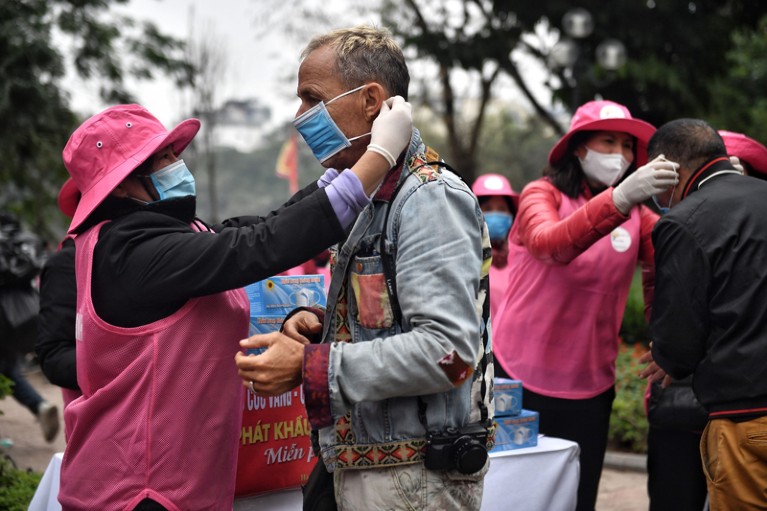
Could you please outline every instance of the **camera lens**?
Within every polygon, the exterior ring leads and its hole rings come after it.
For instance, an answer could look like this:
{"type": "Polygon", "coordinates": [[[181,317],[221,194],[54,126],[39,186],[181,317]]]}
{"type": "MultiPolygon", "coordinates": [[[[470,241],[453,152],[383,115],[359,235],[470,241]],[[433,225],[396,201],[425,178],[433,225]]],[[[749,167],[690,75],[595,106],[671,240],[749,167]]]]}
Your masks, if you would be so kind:
{"type": "Polygon", "coordinates": [[[453,447],[453,457],[455,464],[457,470],[464,474],[469,474],[474,473],[482,469],[486,462],[488,457],[486,448],[477,440],[469,436],[463,436],[455,440],[453,447]]]}

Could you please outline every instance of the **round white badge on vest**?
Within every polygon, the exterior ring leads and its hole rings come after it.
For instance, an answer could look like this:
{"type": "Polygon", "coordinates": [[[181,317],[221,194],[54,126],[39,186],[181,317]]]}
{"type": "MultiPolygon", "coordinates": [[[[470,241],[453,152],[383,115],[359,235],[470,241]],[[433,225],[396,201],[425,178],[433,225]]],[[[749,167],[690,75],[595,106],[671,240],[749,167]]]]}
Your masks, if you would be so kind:
{"type": "Polygon", "coordinates": [[[613,249],[617,252],[621,253],[627,251],[631,246],[632,241],[630,233],[626,229],[622,227],[618,227],[610,233],[610,239],[613,249]]]}

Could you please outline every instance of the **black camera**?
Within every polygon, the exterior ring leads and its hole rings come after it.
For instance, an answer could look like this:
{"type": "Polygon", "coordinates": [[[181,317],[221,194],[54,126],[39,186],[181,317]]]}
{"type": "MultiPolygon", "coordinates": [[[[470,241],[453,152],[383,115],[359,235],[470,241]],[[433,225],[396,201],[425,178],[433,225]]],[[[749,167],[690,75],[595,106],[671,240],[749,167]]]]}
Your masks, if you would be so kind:
{"type": "Polygon", "coordinates": [[[440,432],[428,432],[427,437],[427,446],[425,456],[425,467],[430,470],[457,470],[464,474],[470,474],[479,471],[485,464],[488,458],[486,443],[488,435],[488,430],[482,423],[472,423],[459,428],[452,427],[440,432]]]}

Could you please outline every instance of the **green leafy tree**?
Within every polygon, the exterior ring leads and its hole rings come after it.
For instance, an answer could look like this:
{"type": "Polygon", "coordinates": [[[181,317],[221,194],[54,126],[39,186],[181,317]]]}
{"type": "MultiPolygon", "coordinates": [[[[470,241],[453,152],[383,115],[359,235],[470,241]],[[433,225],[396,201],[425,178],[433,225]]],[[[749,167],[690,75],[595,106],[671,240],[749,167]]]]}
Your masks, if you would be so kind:
{"type": "MultiPolygon", "coordinates": [[[[677,117],[698,117],[721,120],[721,127],[753,133],[766,125],[763,100],[767,96],[759,66],[764,67],[764,30],[758,23],[767,11],[767,3],[750,0],[693,0],[685,2],[582,0],[576,5],[590,10],[594,20],[594,32],[579,44],[588,64],[576,83],[567,80],[564,71],[546,68],[565,13],[575,6],[570,0],[550,0],[546,2],[523,2],[508,0],[378,0],[332,18],[334,27],[379,19],[403,43],[413,79],[411,102],[429,104],[445,129],[446,146],[451,153],[444,156],[470,180],[483,170],[480,153],[485,144],[487,111],[510,79],[540,121],[539,125],[558,135],[565,131],[566,121],[556,115],[559,103],[569,110],[577,82],[579,103],[601,96],[627,105],[634,115],[657,125],[677,117]],[[621,69],[608,73],[593,62],[596,45],[608,38],[618,39],[627,47],[628,61],[621,69]],[[535,92],[542,86],[550,89],[555,105],[545,104],[535,92]],[[538,64],[538,74],[529,72],[531,62],[538,64]]],[[[271,10],[272,22],[278,17],[287,30],[305,43],[307,36],[324,30],[326,19],[316,17],[317,3],[306,0],[287,6],[282,1],[271,10]]]]}
{"type": "MultiPolygon", "coordinates": [[[[301,44],[306,44],[311,36],[339,26],[348,26],[360,23],[379,23],[389,28],[404,48],[412,79],[410,100],[414,105],[427,107],[435,115],[417,123],[429,142],[442,151],[442,156],[470,182],[480,173],[487,172],[487,159],[480,156],[483,148],[498,142],[482,140],[488,115],[496,115],[499,111],[493,107],[499,88],[505,85],[498,80],[503,75],[510,77],[541,120],[534,125],[544,129],[543,136],[563,132],[563,128],[547,108],[537,98],[511,52],[523,46],[522,34],[533,31],[533,25],[526,26],[508,9],[496,10],[497,2],[460,0],[381,0],[348,6],[342,13],[318,9],[320,2],[308,0],[287,4],[278,0],[271,0],[260,25],[264,31],[277,29],[295,38],[301,44]],[[432,128],[428,123],[440,125],[432,128]]],[[[536,163],[536,177],[545,159],[536,163]]],[[[521,154],[515,154],[514,166],[522,159],[521,154]]],[[[518,182],[523,184],[530,179],[519,177],[518,182]]],[[[527,125],[518,127],[524,132],[527,125]]]]}
{"type": "MultiPolygon", "coordinates": [[[[629,58],[624,68],[609,74],[592,62],[577,82],[581,102],[600,96],[625,104],[636,116],[658,125],[677,117],[730,118],[726,125],[731,129],[749,125],[752,131],[765,124],[764,97],[765,30],[757,24],[767,10],[767,3],[744,0],[696,0],[688,2],[638,2],[634,0],[583,0],[577,4],[593,14],[594,32],[581,43],[581,51],[592,61],[597,44],[608,38],[620,39],[626,47],[629,58]]],[[[456,163],[469,174],[476,172],[485,111],[495,93],[500,75],[509,76],[546,126],[561,134],[563,128],[547,107],[536,100],[523,63],[532,59],[546,65],[555,39],[537,36],[557,30],[565,13],[574,6],[570,0],[551,0],[547,2],[517,2],[509,0],[383,0],[382,20],[419,56],[437,63],[438,69],[430,79],[441,87],[437,110],[442,116],[456,163]],[[478,106],[473,117],[462,125],[459,121],[455,76],[466,71],[477,83],[478,106]]],[[[561,79],[544,82],[557,100],[569,107],[575,84],[564,79],[562,71],[550,70],[561,79]]]]}
{"type": "Polygon", "coordinates": [[[99,83],[101,99],[110,103],[129,102],[134,99],[125,86],[125,77],[151,79],[157,71],[172,76],[179,84],[188,83],[192,76],[192,67],[183,59],[183,42],[163,34],[152,22],[139,23],[129,17],[116,15],[109,8],[116,4],[125,4],[128,0],[4,0],[0,5],[0,119],[0,162],[0,208],[11,210],[23,217],[38,233],[50,234],[56,219],[54,197],[66,176],[60,153],[79,120],[69,106],[69,99],[62,87],[62,81],[69,66],[80,76],[99,83]]]}
{"type": "MultiPolygon", "coordinates": [[[[435,62],[438,69],[429,76],[430,83],[439,87],[434,100],[427,102],[440,117],[446,129],[451,163],[463,173],[465,179],[470,182],[480,173],[486,171],[479,167],[479,151],[488,108],[496,94],[497,84],[501,75],[509,76],[543,122],[556,132],[561,132],[562,128],[552,115],[537,99],[519,68],[513,52],[523,46],[523,34],[533,31],[533,25],[528,26],[508,8],[491,1],[471,0],[444,2],[433,0],[383,0],[382,5],[382,21],[398,36],[403,39],[405,49],[415,49],[417,56],[435,62]],[[476,103],[472,109],[462,109],[461,104],[466,99],[457,83],[460,77],[467,78],[476,90],[476,103]]],[[[430,98],[430,92],[427,85],[421,88],[423,97],[430,98]]]]}
{"type": "Polygon", "coordinates": [[[727,54],[725,67],[727,74],[719,79],[712,85],[713,101],[709,121],[718,128],[743,133],[767,145],[767,16],[763,16],[757,29],[739,28],[733,34],[733,46],[727,54]]]}
{"type": "MultiPolygon", "coordinates": [[[[721,79],[730,76],[733,52],[741,53],[741,67],[749,68],[753,59],[764,61],[764,54],[755,49],[742,53],[753,40],[763,40],[764,32],[758,28],[759,21],[767,11],[767,3],[750,0],[696,0],[684,2],[617,0],[607,3],[597,0],[582,0],[577,5],[591,11],[595,30],[583,43],[582,49],[592,60],[597,43],[609,38],[619,39],[626,46],[628,59],[624,67],[610,76],[593,62],[579,84],[583,101],[599,95],[627,105],[633,114],[657,126],[675,118],[684,117],[709,118],[717,108],[721,79]]],[[[563,16],[574,4],[566,0],[554,0],[546,3],[546,11],[537,15],[545,15],[554,26],[560,26],[563,16]]],[[[566,84],[553,92],[566,105],[572,93],[572,88],[566,84]]],[[[515,6],[523,3],[525,10],[533,11],[530,2],[514,2],[515,6]]],[[[756,97],[764,97],[767,93],[763,87],[756,97]]],[[[737,92],[747,97],[748,89],[737,92]]]]}

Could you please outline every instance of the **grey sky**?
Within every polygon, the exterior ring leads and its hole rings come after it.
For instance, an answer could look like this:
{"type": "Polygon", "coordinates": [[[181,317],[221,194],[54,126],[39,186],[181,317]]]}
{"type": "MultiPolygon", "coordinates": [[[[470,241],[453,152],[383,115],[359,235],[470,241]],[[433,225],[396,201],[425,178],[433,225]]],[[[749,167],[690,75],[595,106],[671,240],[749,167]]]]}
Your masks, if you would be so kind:
{"type": "MultiPolygon", "coordinates": [[[[135,18],[153,20],[164,32],[179,38],[206,37],[200,32],[209,31],[227,50],[227,71],[222,75],[217,96],[217,100],[257,98],[271,107],[275,122],[284,122],[290,119],[298,106],[294,84],[284,78],[295,76],[298,66],[299,45],[280,36],[279,31],[273,30],[264,36],[259,24],[261,18],[258,12],[260,1],[251,0],[132,0],[127,5],[114,10],[126,13],[135,18]],[[194,22],[189,23],[193,13],[194,22]],[[194,32],[190,35],[190,27],[194,32]]],[[[178,122],[189,109],[189,98],[181,95],[170,80],[157,79],[153,82],[127,80],[130,90],[138,96],[138,101],[149,109],[166,125],[178,122]]],[[[72,78],[68,81],[75,110],[88,116],[109,105],[100,103],[97,85],[72,78]]]]}

